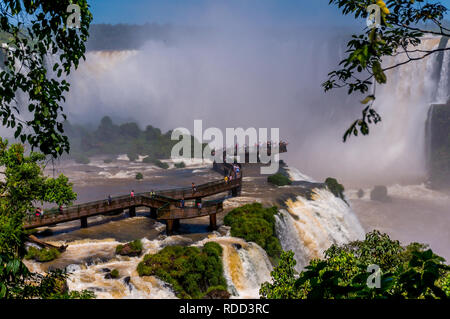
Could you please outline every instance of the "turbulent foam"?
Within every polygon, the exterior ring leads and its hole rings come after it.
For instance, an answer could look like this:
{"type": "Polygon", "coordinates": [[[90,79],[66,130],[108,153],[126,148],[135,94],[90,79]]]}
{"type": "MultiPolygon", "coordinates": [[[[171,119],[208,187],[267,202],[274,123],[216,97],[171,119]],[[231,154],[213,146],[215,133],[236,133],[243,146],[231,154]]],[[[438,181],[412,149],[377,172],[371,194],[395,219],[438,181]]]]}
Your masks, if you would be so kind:
{"type": "Polygon", "coordinates": [[[229,237],[224,237],[210,238],[198,243],[202,244],[209,241],[214,241],[220,244],[223,249],[223,255],[224,275],[227,281],[228,291],[232,294],[232,298],[259,298],[259,290],[262,283],[270,280],[270,273],[272,270],[272,265],[266,253],[261,247],[254,243],[249,243],[239,238],[229,237]]]}
{"type": "Polygon", "coordinates": [[[310,259],[323,257],[323,252],[333,244],[344,244],[364,237],[364,231],[352,209],[342,200],[336,197],[326,189],[314,189],[314,193],[311,200],[298,196],[295,201],[289,199],[286,201],[287,209],[280,210],[280,216],[276,216],[276,228],[283,250],[292,250],[295,254],[297,262],[296,268],[299,270],[303,269],[308,263],[310,259]]]}
{"type": "Polygon", "coordinates": [[[296,181],[301,181],[316,182],[314,179],[302,173],[297,169],[294,167],[287,167],[286,169],[288,173],[291,180],[296,181]]]}

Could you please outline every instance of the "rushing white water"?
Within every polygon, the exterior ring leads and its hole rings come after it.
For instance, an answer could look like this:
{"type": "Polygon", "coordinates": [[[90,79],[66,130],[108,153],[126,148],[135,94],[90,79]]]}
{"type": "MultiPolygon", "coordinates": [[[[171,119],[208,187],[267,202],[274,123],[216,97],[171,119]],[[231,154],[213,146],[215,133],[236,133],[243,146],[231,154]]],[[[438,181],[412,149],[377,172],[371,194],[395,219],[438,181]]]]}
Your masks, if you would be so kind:
{"type": "Polygon", "coordinates": [[[227,281],[228,291],[232,294],[232,298],[259,298],[259,290],[262,283],[270,280],[270,273],[272,269],[271,263],[266,253],[261,247],[254,243],[248,243],[242,239],[226,236],[205,240],[209,241],[213,240],[221,245],[223,249],[223,253],[224,275],[227,281]]]}
{"type": "Polygon", "coordinates": [[[445,103],[449,100],[450,94],[449,87],[449,77],[450,55],[450,50],[444,52],[442,65],[438,87],[436,100],[437,104],[441,103],[445,103]]]}
{"type": "MultiPolygon", "coordinates": [[[[207,239],[193,244],[191,239],[181,236],[173,236],[160,240],[152,240],[142,239],[144,251],[142,257],[128,257],[115,255],[115,247],[120,243],[112,239],[98,240],[83,240],[70,243],[66,251],[54,262],[41,264],[36,262],[26,261],[27,266],[31,271],[41,273],[47,270],[48,266],[65,268],[70,273],[68,284],[70,290],[80,290],[87,289],[93,291],[98,299],[120,299],[124,298],[141,299],[167,299],[176,297],[170,286],[153,276],[140,277],[135,269],[145,254],[154,254],[167,245],[184,244],[192,244],[196,246],[200,246],[209,241],[215,241],[223,247],[223,255],[224,275],[227,281],[229,291],[233,298],[258,298],[260,285],[264,282],[270,280],[271,264],[265,251],[255,243],[248,243],[241,239],[227,236],[221,237],[213,234],[207,239]],[[105,268],[111,270],[116,268],[119,272],[119,279],[105,279],[105,268]]],[[[52,242],[56,244],[64,244],[61,242],[52,242]]]]}
{"type": "Polygon", "coordinates": [[[295,254],[295,258],[297,262],[296,269],[299,271],[303,269],[311,259],[323,257],[323,252],[333,244],[344,244],[359,239],[363,239],[365,233],[356,216],[350,207],[341,199],[334,196],[331,192],[326,189],[320,189],[316,188],[312,196],[311,201],[299,195],[294,201],[290,199],[286,201],[287,209],[280,209],[280,216],[276,216],[276,228],[283,250],[292,250],[295,254]]]}

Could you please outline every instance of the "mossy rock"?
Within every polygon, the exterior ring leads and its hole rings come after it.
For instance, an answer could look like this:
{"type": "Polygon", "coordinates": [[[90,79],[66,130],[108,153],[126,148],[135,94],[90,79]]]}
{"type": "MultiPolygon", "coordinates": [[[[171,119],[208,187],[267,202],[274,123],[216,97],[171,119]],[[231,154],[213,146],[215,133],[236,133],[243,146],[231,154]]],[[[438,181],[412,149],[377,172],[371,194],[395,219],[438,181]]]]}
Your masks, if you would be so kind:
{"type": "Polygon", "coordinates": [[[55,248],[47,248],[39,249],[32,246],[28,249],[26,256],[25,254],[25,259],[30,260],[32,259],[39,262],[46,262],[54,260],[59,257],[61,253],[55,248]]]}
{"type": "Polygon", "coordinates": [[[284,175],[280,173],[278,173],[268,177],[268,182],[274,185],[278,186],[282,186],[291,185],[292,183],[292,182],[289,178],[284,175]]]}
{"type": "Polygon", "coordinates": [[[104,159],[104,161],[103,162],[107,164],[114,162],[113,161],[113,159],[107,158],[109,159],[104,159]]]}
{"type": "Polygon", "coordinates": [[[152,163],[156,166],[163,169],[168,169],[169,167],[169,165],[167,163],[163,162],[162,162],[159,160],[153,160],[152,163]]]}
{"type": "Polygon", "coordinates": [[[186,166],[187,165],[183,162],[178,162],[180,163],[176,163],[174,164],[175,168],[180,168],[178,169],[182,168],[185,168],[186,166]]]}
{"type": "Polygon", "coordinates": [[[178,298],[201,298],[211,292],[210,288],[219,286],[221,290],[226,290],[226,281],[223,275],[222,252],[222,247],[218,244],[214,242],[208,242],[203,247],[183,246],[167,246],[157,253],[146,255],[143,260],[138,264],[137,271],[140,276],[155,276],[171,285],[175,293],[178,298]]]}
{"type": "Polygon", "coordinates": [[[107,273],[104,277],[106,279],[116,279],[120,277],[119,271],[117,269],[113,269],[112,271],[107,273]]]}
{"type": "Polygon", "coordinates": [[[135,257],[140,256],[143,250],[143,246],[141,241],[140,240],[136,240],[123,245],[121,244],[116,247],[116,254],[124,256],[135,257]]]}

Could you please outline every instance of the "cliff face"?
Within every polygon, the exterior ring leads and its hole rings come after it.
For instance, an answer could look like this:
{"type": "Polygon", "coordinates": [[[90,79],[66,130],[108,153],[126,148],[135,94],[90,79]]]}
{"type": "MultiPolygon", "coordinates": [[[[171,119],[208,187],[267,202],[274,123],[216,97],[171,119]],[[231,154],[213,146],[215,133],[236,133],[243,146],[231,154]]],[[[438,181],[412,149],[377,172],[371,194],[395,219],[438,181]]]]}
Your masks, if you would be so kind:
{"type": "Polygon", "coordinates": [[[428,170],[431,187],[436,188],[445,188],[450,187],[450,101],[445,104],[440,104],[432,105],[429,114],[428,124],[429,126],[428,131],[430,136],[428,138],[429,144],[429,157],[428,170]]]}

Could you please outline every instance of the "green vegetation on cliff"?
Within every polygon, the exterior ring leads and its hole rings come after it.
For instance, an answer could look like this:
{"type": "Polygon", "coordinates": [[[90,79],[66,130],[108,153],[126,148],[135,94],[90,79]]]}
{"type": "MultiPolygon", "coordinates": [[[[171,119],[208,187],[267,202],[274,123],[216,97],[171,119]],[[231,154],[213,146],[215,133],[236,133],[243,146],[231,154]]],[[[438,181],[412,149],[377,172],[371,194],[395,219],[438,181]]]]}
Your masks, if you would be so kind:
{"type": "Polygon", "coordinates": [[[446,298],[450,297],[450,267],[445,264],[445,259],[435,254],[425,244],[413,243],[405,247],[400,245],[399,241],[391,240],[388,235],[374,231],[367,234],[365,240],[352,242],[341,246],[334,245],[324,252],[324,258],[311,260],[305,270],[298,274],[294,268],[296,262],[292,251],[282,253],[279,264],[271,273],[272,282],[263,283],[260,290],[260,298],[275,299],[345,299],[360,298],[367,299],[382,298],[403,299],[446,298]],[[368,284],[376,284],[374,270],[367,270],[370,265],[377,265],[381,269],[380,288],[370,288],[368,284]]]}
{"type": "Polygon", "coordinates": [[[276,174],[270,176],[269,175],[267,179],[269,183],[279,186],[291,185],[292,183],[292,182],[289,178],[284,175],[280,173],[276,173],[276,174]]]}
{"type": "Polygon", "coordinates": [[[275,224],[275,216],[278,212],[277,207],[264,208],[260,203],[252,203],[234,209],[225,216],[224,220],[224,224],[231,227],[231,236],[242,238],[250,242],[254,242],[266,250],[268,256],[276,260],[279,256],[281,251],[281,246],[279,240],[276,235],[275,224]]]}
{"type": "Polygon", "coordinates": [[[46,262],[51,261],[59,257],[60,256],[60,252],[55,248],[48,248],[38,249],[32,246],[28,249],[26,256],[25,254],[25,259],[30,260],[32,259],[39,262],[46,262]]]}
{"type": "Polygon", "coordinates": [[[145,256],[142,262],[138,264],[137,270],[140,276],[156,276],[162,280],[172,285],[174,291],[179,298],[200,298],[204,296],[212,290],[227,290],[226,280],[223,275],[222,254],[222,249],[220,245],[214,242],[208,242],[201,248],[196,247],[168,246],[164,248],[156,254],[150,254],[145,256]]]}
{"type": "MultiPolygon", "coordinates": [[[[113,122],[110,117],[105,116],[95,130],[81,125],[73,125],[67,121],[63,124],[65,132],[69,138],[71,147],[69,157],[75,159],[83,158],[98,155],[115,155],[126,154],[131,161],[138,159],[138,155],[149,156],[143,161],[146,163],[155,163],[156,160],[170,158],[172,147],[179,142],[171,140],[172,130],[162,134],[160,129],[149,125],[143,130],[140,129],[137,123],[131,122],[118,125],[113,122]]],[[[199,142],[191,136],[191,148],[194,149],[194,144],[199,142]]],[[[202,145],[207,148],[207,143],[202,145]]]]}
{"type": "Polygon", "coordinates": [[[325,183],[327,186],[328,190],[332,192],[335,196],[341,199],[345,202],[347,203],[345,199],[344,192],[344,186],[338,182],[335,178],[328,177],[325,181],[325,183]]]}

